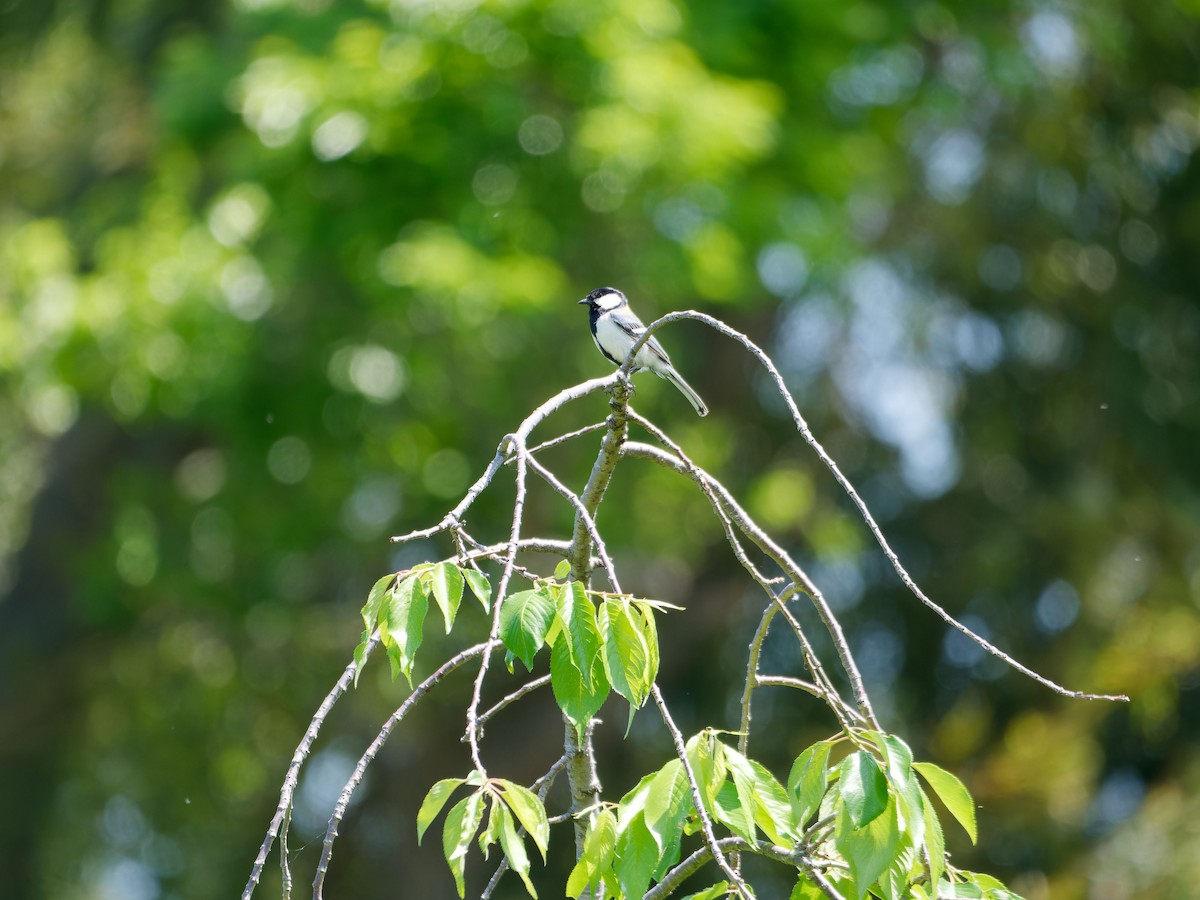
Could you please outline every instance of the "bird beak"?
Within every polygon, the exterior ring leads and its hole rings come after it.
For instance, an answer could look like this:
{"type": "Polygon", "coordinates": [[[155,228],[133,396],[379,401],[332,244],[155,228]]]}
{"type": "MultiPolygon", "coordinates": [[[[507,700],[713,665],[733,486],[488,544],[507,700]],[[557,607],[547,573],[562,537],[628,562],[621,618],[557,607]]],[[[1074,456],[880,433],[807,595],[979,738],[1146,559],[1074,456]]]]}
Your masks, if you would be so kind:
{"type": "Polygon", "coordinates": [[[589,304],[590,300],[589,299],[585,297],[585,298],[579,301],[578,300],[578,305],[585,305],[589,304]]]}

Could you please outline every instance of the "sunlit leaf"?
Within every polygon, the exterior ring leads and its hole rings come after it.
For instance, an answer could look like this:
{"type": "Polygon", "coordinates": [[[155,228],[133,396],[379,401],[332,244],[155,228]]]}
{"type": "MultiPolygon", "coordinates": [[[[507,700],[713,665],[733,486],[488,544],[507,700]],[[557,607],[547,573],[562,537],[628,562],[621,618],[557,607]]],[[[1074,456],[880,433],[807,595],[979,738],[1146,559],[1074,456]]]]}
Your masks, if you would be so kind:
{"type": "Polygon", "coordinates": [[[462,572],[467,585],[486,611],[490,611],[491,584],[485,574],[473,568],[464,568],[462,572]]]}
{"type": "Polygon", "coordinates": [[[924,809],[925,829],[925,841],[930,867],[930,880],[932,884],[938,884],[945,867],[945,842],[944,833],[939,819],[929,798],[922,789],[922,797],[924,809]]]}
{"type": "Polygon", "coordinates": [[[967,833],[973,844],[977,842],[977,825],[973,799],[965,786],[956,776],[935,764],[927,762],[913,763],[913,768],[923,777],[946,807],[967,833]]]}
{"type": "Polygon", "coordinates": [[[700,892],[687,895],[683,900],[716,900],[729,894],[729,883],[726,881],[721,881],[700,892]]]}
{"type": "Polygon", "coordinates": [[[613,869],[625,897],[643,897],[658,865],[660,854],[658,846],[640,814],[618,835],[613,864],[613,869]]]}
{"type": "Polygon", "coordinates": [[[567,896],[577,898],[590,886],[595,887],[611,868],[616,845],[617,829],[616,816],[608,809],[603,809],[594,818],[584,843],[583,851],[569,877],[566,889],[567,896]]]}
{"type": "Polygon", "coordinates": [[[442,809],[450,796],[456,788],[465,782],[460,778],[446,778],[438,781],[430,788],[422,802],[417,815],[417,827],[418,842],[419,844],[426,830],[442,809]]]}
{"type": "Polygon", "coordinates": [[[409,680],[411,687],[411,674],[416,653],[423,640],[423,625],[428,609],[428,601],[418,575],[411,575],[404,579],[388,594],[381,618],[381,626],[398,653],[400,669],[409,680]]]}
{"type": "Polygon", "coordinates": [[[546,811],[542,802],[535,793],[523,786],[504,779],[496,779],[496,783],[500,786],[503,799],[529,834],[545,860],[549,838],[549,826],[546,811]]]}
{"type": "Polygon", "coordinates": [[[854,896],[861,899],[896,858],[900,847],[900,837],[894,804],[887,804],[884,809],[863,825],[858,825],[854,820],[848,805],[839,813],[834,830],[834,844],[849,866],[855,889],[854,896]]]}
{"type": "Polygon", "coordinates": [[[603,635],[604,666],[614,691],[624,697],[635,707],[641,707],[649,692],[650,661],[645,639],[630,617],[627,601],[606,600],[596,621],[603,635]]]}
{"type": "Polygon", "coordinates": [[[661,853],[666,847],[672,837],[678,834],[684,817],[694,809],[686,774],[680,759],[670,759],[654,776],[646,796],[643,813],[645,822],[661,853]]]}
{"type": "Polygon", "coordinates": [[[794,762],[789,774],[787,788],[795,813],[795,820],[801,828],[817,810],[826,791],[828,779],[827,765],[832,743],[828,741],[822,741],[811,746],[801,753],[794,762]]]}
{"type": "Polygon", "coordinates": [[[715,802],[716,796],[726,778],[727,768],[724,756],[724,746],[711,731],[705,730],[696,735],[687,742],[685,748],[689,763],[706,802],[711,806],[715,802]]]}
{"type": "Polygon", "coordinates": [[[551,650],[551,685],[556,701],[563,712],[578,729],[583,729],[604,703],[610,691],[603,667],[598,657],[594,659],[590,669],[590,676],[586,681],[571,657],[568,640],[557,640],[551,650]]]}
{"type": "Polygon", "coordinates": [[[554,617],[555,605],[543,589],[534,589],[510,595],[505,599],[500,614],[500,637],[506,648],[525,664],[527,670],[531,670],[534,657],[543,644],[554,617]]]}
{"type": "Polygon", "coordinates": [[[489,859],[491,846],[499,841],[499,832],[501,825],[501,818],[497,811],[504,804],[494,795],[488,798],[488,819],[486,827],[479,834],[477,843],[485,860],[489,859]]]}
{"type": "Polygon", "coordinates": [[[481,823],[484,807],[484,794],[477,791],[459,801],[448,813],[443,827],[443,852],[454,878],[459,898],[465,897],[465,857],[470,845],[481,823]]]}
{"type": "Polygon", "coordinates": [[[529,877],[530,863],[524,844],[517,832],[513,818],[508,809],[503,804],[496,806],[500,822],[499,831],[500,843],[511,868],[519,875],[531,897],[537,898],[537,893],[529,877]]]}
{"type": "Polygon", "coordinates": [[[597,623],[596,610],[580,582],[571,582],[557,591],[556,613],[558,622],[566,638],[566,646],[572,662],[581,676],[585,690],[592,691],[592,673],[602,651],[602,638],[597,623]]]}
{"type": "Polygon", "coordinates": [[[359,642],[354,651],[353,658],[355,668],[354,675],[354,684],[357,688],[359,677],[365,664],[367,647],[369,646],[371,637],[371,631],[364,631],[359,642]]]}
{"type": "Polygon", "coordinates": [[[461,570],[454,563],[444,561],[437,564],[426,575],[432,593],[444,617],[446,633],[450,633],[460,605],[464,588],[464,578],[461,570]]]}
{"type": "Polygon", "coordinates": [[[837,788],[855,827],[863,827],[883,812],[888,803],[887,782],[874,757],[866,751],[857,751],[846,758],[838,767],[839,776],[837,788]]]}
{"type": "Polygon", "coordinates": [[[388,589],[397,577],[393,572],[377,580],[370,590],[367,600],[361,611],[365,629],[369,633],[373,632],[379,620],[379,615],[388,589]]]}

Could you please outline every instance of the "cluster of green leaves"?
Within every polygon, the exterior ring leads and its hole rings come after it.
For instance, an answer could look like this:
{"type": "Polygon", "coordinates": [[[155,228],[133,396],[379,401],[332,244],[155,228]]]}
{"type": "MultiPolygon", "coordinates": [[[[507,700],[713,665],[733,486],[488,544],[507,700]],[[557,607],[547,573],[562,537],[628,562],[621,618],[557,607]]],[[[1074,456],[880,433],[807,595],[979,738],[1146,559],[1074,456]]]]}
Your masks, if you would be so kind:
{"type": "Polygon", "coordinates": [[[450,778],[437,781],[424,798],[417,817],[418,844],[455,789],[465,784],[476,788],[473,792],[456,803],[447,814],[443,828],[443,850],[455,881],[459,897],[465,897],[465,856],[483,821],[485,804],[490,804],[487,824],[478,838],[479,848],[487,860],[492,845],[498,842],[510,866],[521,878],[531,896],[537,898],[537,893],[529,877],[530,861],[517,826],[517,821],[533,840],[545,860],[549,838],[549,824],[544,805],[537,795],[527,788],[504,779],[483,777],[478,771],[465,778],[450,778]]]}
{"type": "Polygon", "coordinates": [[[567,573],[566,563],[560,564],[555,579],[540,582],[532,589],[506,597],[500,613],[500,636],[506,648],[510,671],[517,658],[531,671],[535,655],[545,645],[551,648],[550,668],[552,691],[563,714],[581,730],[614,691],[630,703],[630,718],[645,702],[659,670],[659,645],[653,610],[670,608],[662,602],[586,590],[580,581],[560,581],[567,573]]]}
{"type": "MultiPolygon", "coordinates": [[[[723,742],[715,731],[706,730],[686,742],[686,757],[708,817],[748,844],[769,841],[776,859],[792,859],[799,873],[792,900],[814,900],[825,895],[811,875],[817,869],[842,895],[860,900],[868,894],[887,900],[904,898],[961,897],[1013,900],[1016,896],[991,876],[953,870],[946,865],[944,835],[938,815],[918,774],[975,842],[977,836],[972,799],[960,779],[931,763],[914,763],[910,749],[896,736],[872,732],[855,733],[856,749],[831,766],[831,752],[842,739],[822,741],[806,749],[794,762],[785,787],[766,767],[723,742]]],[[[681,839],[700,830],[701,821],[683,762],[677,757],[643,778],[619,803],[598,813],[591,824],[584,849],[567,883],[567,896],[578,897],[603,883],[608,897],[641,898],[652,881],[661,880],[681,859],[681,839]]],[[[700,896],[722,896],[731,888],[722,881],[700,896]]]]}
{"type": "Polygon", "coordinates": [[[393,680],[403,673],[411,686],[411,676],[416,653],[423,640],[423,630],[431,594],[442,613],[447,635],[452,630],[464,593],[464,587],[468,587],[486,611],[490,609],[491,586],[485,574],[476,569],[460,567],[451,562],[444,561],[436,563],[423,563],[403,572],[386,575],[375,583],[361,612],[364,624],[362,639],[355,650],[356,680],[362,668],[366,648],[377,627],[391,666],[393,680]]]}

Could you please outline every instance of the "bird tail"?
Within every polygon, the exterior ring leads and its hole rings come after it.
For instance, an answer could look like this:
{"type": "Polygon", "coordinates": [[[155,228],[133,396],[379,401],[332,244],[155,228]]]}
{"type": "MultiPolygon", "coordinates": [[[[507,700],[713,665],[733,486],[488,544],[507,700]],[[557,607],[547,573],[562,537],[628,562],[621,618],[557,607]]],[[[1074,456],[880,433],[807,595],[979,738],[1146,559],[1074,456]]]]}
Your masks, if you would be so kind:
{"type": "Polygon", "coordinates": [[[658,374],[677,388],[688,400],[700,417],[707,416],[709,410],[702,399],[690,385],[671,367],[667,367],[662,370],[653,370],[658,374]]]}

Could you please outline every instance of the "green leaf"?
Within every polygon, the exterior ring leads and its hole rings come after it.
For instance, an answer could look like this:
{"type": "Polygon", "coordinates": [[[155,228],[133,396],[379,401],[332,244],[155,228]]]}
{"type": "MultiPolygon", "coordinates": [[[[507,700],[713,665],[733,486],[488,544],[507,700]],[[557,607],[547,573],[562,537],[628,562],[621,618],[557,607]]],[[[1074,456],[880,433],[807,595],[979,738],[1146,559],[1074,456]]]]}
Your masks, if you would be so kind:
{"type": "Polygon", "coordinates": [[[912,900],[913,894],[910,883],[916,876],[924,874],[923,868],[913,869],[917,859],[916,851],[911,836],[901,832],[900,845],[895,858],[877,881],[873,891],[885,900],[912,900]]]}
{"type": "Polygon", "coordinates": [[[525,664],[527,669],[531,671],[534,657],[543,644],[554,618],[555,605],[543,589],[535,589],[512,594],[505,599],[500,614],[500,637],[506,648],[525,664]]]}
{"type": "Polygon", "coordinates": [[[625,898],[640,898],[645,894],[659,861],[659,848],[640,814],[634,818],[626,829],[618,835],[613,864],[613,869],[625,898]]]}
{"type": "Polygon", "coordinates": [[[595,888],[607,872],[610,872],[616,845],[617,833],[617,819],[610,809],[604,809],[595,816],[585,839],[583,851],[569,877],[566,888],[566,896],[577,898],[590,887],[595,888]]]}
{"type": "Polygon", "coordinates": [[[477,569],[467,568],[462,570],[467,585],[486,611],[490,611],[491,585],[486,575],[477,569]]]}
{"type": "Polygon", "coordinates": [[[366,658],[366,651],[369,644],[372,631],[364,630],[360,642],[356,647],[353,654],[354,668],[354,686],[357,687],[359,678],[365,664],[366,658]]]}
{"type": "Polygon", "coordinates": [[[464,578],[460,569],[451,562],[440,562],[425,574],[425,579],[444,616],[446,634],[450,633],[460,605],[464,588],[464,578]]]}
{"type": "Polygon", "coordinates": [[[930,881],[933,886],[938,884],[945,867],[945,842],[944,833],[939,819],[929,798],[922,789],[921,793],[924,806],[925,834],[925,844],[928,854],[930,866],[930,881]]]}
{"type": "Polygon", "coordinates": [[[465,856],[482,820],[484,801],[483,793],[478,791],[459,801],[448,813],[444,824],[443,835],[443,852],[454,878],[459,898],[465,897],[465,856]]]}
{"type": "Polygon", "coordinates": [[[924,839],[924,810],[919,787],[913,770],[911,750],[903,740],[896,736],[877,732],[867,732],[868,736],[883,752],[886,763],[886,774],[898,805],[897,809],[899,825],[902,832],[909,833],[915,845],[920,845],[924,839]]]}
{"type": "Polygon", "coordinates": [[[460,778],[448,778],[437,781],[427,793],[419,809],[417,816],[417,832],[419,845],[426,830],[439,813],[454,790],[465,782],[460,778]]]}
{"type": "Polygon", "coordinates": [[[913,768],[922,776],[950,812],[965,830],[974,845],[977,841],[977,825],[974,804],[969,792],[965,786],[956,776],[935,764],[927,762],[913,763],[913,768]]]}
{"type": "Polygon", "coordinates": [[[888,803],[883,810],[863,826],[857,825],[847,805],[838,814],[834,832],[834,844],[849,866],[854,885],[854,896],[860,900],[894,861],[900,848],[900,838],[895,805],[888,803]]]}
{"type": "Polygon", "coordinates": [[[571,571],[571,565],[569,561],[563,558],[556,566],[554,572],[554,578],[561,581],[567,578],[571,571]]]}
{"type": "Polygon", "coordinates": [[[635,817],[644,812],[650,788],[658,773],[652,772],[642,777],[637,784],[624,795],[618,803],[617,814],[617,831],[621,832],[628,827],[635,817]]]}
{"type": "Polygon", "coordinates": [[[754,760],[748,760],[753,772],[752,790],[756,804],[755,820],[759,827],[774,844],[781,846],[788,846],[799,839],[799,830],[795,825],[792,807],[786,790],[766,767],[754,760]]]}
{"type": "Polygon", "coordinates": [[[672,838],[679,833],[684,818],[692,812],[694,808],[686,775],[680,759],[671,759],[654,775],[645,798],[644,820],[661,853],[665,850],[672,838]]]}
{"type": "Polygon", "coordinates": [[[721,881],[702,891],[688,895],[682,900],[717,900],[717,898],[726,896],[729,892],[729,885],[727,881],[721,881]]]}
{"type": "Polygon", "coordinates": [[[838,790],[854,825],[861,828],[869,823],[883,812],[887,805],[887,782],[874,757],[866,751],[858,751],[845,758],[838,768],[839,777],[838,790]]]}
{"type": "Polygon", "coordinates": [[[596,657],[590,667],[589,676],[586,680],[571,658],[568,640],[557,640],[552,648],[550,664],[552,689],[557,703],[565,715],[579,729],[583,729],[604,703],[610,690],[600,659],[596,657]]]}
{"type": "Polygon", "coordinates": [[[631,617],[641,634],[647,649],[647,657],[646,680],[647,684],[652,685],[656,679],[659,670],[660,658],[659,643],[653,605],[648,601],[639,600],[631,603],[631,617]]]}
{"type": "Polygon", "coordinates": [[[999,892],[1007,894],[1011,894],[1003,882],[996,878],[987,874],[961,870],[957,873],[966,880],[973,884],[977,885],[985,891],[992,893],[999,892]]]}
{"type": "Polygon", "coordinates": [[[500,786],[503,799],[529,834],[540,851],[545,862],[549,838],[549,824],[545,808],[542,802],[534,792],[523,786],[504,779],[496,779],[495,783],[500,786]]]}
{"type": "Polygon", "coordinates": [[[500,820],[499,834],[501,846],[503,850],[511,868],[520,876],[530,896],[536,899],[538,894],[529,878],[530,862],[523,842],[518,834],[512,816],[503,804],[497,807],[500,820]]]}
{"type": "Polygon", "coordinates": [[[938,900],[983,900],[985,893],[979,886],[968,883],[952,883],[944,879],[939,883],[937,895],[938,900]]]}
{"type": "MultiPolygon", "coordinates": [[[[789,900],[828,900],[827,895],[816,883],[801,875],[789,896],[789,900]]],[[[845,895],[845,891],[839,891],[840,894],[845,895]]]]}
{"type": "Polygon", "coordinates": [[[724,755],[724,746],[708,728],[689,739],[685,747],[687,757],[704,799],[711,811],[717,795],[727,776],[727,767],[724,755]]]}
{"type": "Polygon", "coordinates": [[[748,842],[753,843],[755,839],[754,806],[752,794],[743,780],[735,773],[732,782],[727,781],[722,784],[716,795],[713,811],[713,817],[726,826],[735,834],[748,842]]]}
{"type": "Polygon", "coordinates": [[[428,608],[428,601],[418,576],[411,575],[401,581],[388,596],[382,612],[381,627],[384,631],[389,648],[395,647],[398,654],[398,659],[393,658],[411,685],[411,674],[416,652],[423,640],[423,625],[428,608]]]}
{"type": "Polygon", "coordinates": [[[370,590],[368,598],[361,612],[365,628],[369,633],[373,632],[378,622],[380,612],[388,589],[396,577],[395,573],[391,573],[377,580],[370,590]]]}
{"type": "Polygon", "coordinates": [[[479,834],[478,843],[479,848],[485,860],[490,858],[490,847],[499,841],[500,818],[496,808],[504,806],[496,796],[492,795],[488,798],[489,804],[488,820],[487,825],[479,834]]]}
{"type": "Polygon", "coordinates": [[[808,747],[794,762],[788,777],[787,789],[793,808],[797,825],[801,828],[818,809],[826,791],[828,781],[827,772],[827,763],[833,742],[823,741],[808,747]]]}
{"type": "Polygon", "coordinates": [[[629,701],[633,707],[640,707],[648,696],[651,683],[648,679],[650,660],[645,638],[630,618],[628,600],[606,599],[597,618],[597,623],[603,636],[605,670],[614,691],[629,701]]]}
{"type": "Polygon", "coordinates": [[[583,585],[579,582],[572,582],[557,591],[556,613],[562,632],[565,636],[571,661],[579,672],[586,690],[592,690],[592,672],[602,651],[602,638],[597,625],[595,608],[585,592],[583,585]]]}

